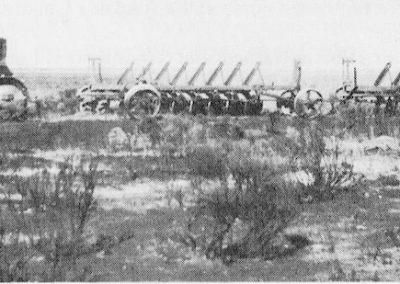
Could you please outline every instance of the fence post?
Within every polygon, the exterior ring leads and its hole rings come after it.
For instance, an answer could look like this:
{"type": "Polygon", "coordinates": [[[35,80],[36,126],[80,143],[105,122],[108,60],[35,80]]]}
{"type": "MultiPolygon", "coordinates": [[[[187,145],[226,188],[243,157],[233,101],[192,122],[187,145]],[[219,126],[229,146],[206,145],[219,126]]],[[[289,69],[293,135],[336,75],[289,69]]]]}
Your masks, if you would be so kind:
{"type": "Polygon", "coordinates": [[[369,138],[372,139],[375,137],[375,130],[374,132],[375,127],[372,125],[370,125],[369,138]]]}

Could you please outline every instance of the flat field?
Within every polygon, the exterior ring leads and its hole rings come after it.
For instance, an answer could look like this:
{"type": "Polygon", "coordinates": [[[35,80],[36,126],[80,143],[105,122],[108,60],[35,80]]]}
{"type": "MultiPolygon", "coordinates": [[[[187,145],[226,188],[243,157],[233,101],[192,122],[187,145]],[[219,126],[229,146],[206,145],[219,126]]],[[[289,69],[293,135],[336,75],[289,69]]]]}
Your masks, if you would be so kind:
{"type": "MultiPolygon", "coordinates": [[[[103,117],[91,118],[70,115],[57,120],[35,119],[21,123],[5,122],[0,124],[0,145],[2,161],[0,166],[1,188],[1,226],[7,229],[0,239],[4,251],[11,245],[22,246],[32,257],[3,252],[0,268],[3,279],[14,280],[160,281],[253,281],[400,280],[400,144],[397,118],[384,118],[384,128],[376,118],[370,118],[348,111],[313,121],[279,115],[267,115],[256,117],[210,117],[182,115],[167,115],[154,119],[134,121],[121,117],[109,119],[103,117]],[[53,198],[52,191],[68,168],[75,174],[86,172],[90,164],[95,170],[93,197],[97,204],[84,221],[78,244],[69,226],[63,226],[66,237],[58,242],[49,235],[57,233],[50,218],[42,234],[28,227],[34,224],[41,204],[29,206],[34,192],[43,190],[36,178],[48,175],[51,180],[48,198],[53,198]],[[95,248],[86,254],[66,255],[59,247],[67,244],[71,251],[76,247],[90,246],[95,248]],[[19,212],[9,203],[13,200],[22,206],[19,212]],[[12,265],[21,258],[26,259],[21,266],[12,265]],[[20,212],[24,212],[25,223],[19,223],[20,212]],[[297,245],[293,236],[303,240],[303,245],[297,245]],[[18,184],[27,184],[27,191],[22,191],[18,184]],[[59,252],[59,258],[53,257],[52,251],[59,252]],[[261,226],[261,235],[254,236],[261,226]],[[289,212],[285,219],[282,212],[289,212]]],[[[32,92],[55,96],[64,89],[77,87],[84,79],[78,77],[69,81],[41,79],[32,92]]],[[[87,186],[84,181],[78,180],[78,188],[87,186]]],[[[65,214],[73,214],[69,206],[65,214]]]]}

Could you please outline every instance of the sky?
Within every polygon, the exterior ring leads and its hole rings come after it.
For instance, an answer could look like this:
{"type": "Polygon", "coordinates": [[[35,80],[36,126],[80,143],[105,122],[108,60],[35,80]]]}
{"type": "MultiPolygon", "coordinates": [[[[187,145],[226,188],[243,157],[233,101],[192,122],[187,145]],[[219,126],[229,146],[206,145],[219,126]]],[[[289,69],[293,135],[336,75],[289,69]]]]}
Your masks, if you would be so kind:
{"type": "Polygon", "coordinates": [[[208,63],[205,70],[208,75],[219,61],[225,61],[226,73],[239,61],[243,61],[243,73],[248,72],[257,61],[261,61],[263,74],[269,79],[276,74],[284,80],[292,76],[292,66],[295,59],[301,60],[304,72],[324,81],[324,72],[334,72],[341,76],[341,61],[344,56],[354,58],[362,71],[375,71],[374,78],[387,61],[392,61],[394,74],[400,70],[400,1],[393,0],[220,0],[75,0],[0,0],[0,36],[8,40],[8,52],[7,63],[12,68],[53,68],[72,69],[87,68],[89,56],[101,57],[104,68],[122,70],[134,60],[136,68],[152,60],[155,74],[166,61],[171,61],[171,67],[174,71],[185,61],[189,62],[190,70],[194,70],[203,60],[208,63]]]}

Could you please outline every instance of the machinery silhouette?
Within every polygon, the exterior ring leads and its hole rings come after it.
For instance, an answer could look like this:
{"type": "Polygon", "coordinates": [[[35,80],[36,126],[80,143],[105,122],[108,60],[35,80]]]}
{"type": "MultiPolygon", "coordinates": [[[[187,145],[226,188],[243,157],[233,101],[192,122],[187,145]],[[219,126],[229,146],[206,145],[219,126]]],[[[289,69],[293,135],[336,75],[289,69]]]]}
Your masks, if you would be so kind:
{"type": "MultiPolygon", "coordinates": [[[[301,69],[300,62],[295,61],[295,72],[296,76],[291,86],[264,85],[260,70],[260,65],[258,61],[239,86],[232,86],[233,80],[240,70],[242,63],[238,62],[222,85],[214,85],[214,81],[223,69],[224,63],[221,61],[203,85],[196,85],[196,81],[207,63],[202,62],[186,84],[178,85],[178,81],[186,71],[189,62],[184,62],[170,81],[166,84],[161,84],[160,80],[168,71],[170,63],[165,63],[155,78],[149,82],[144,79],[150,71],[152,64],[151,62],[146,65],[131,85],[123,83],[128,73],[132,72],[133,62],[122,74],[115,85],[106,85],[98,78],[97,82],[85,86],[78,91],[78,96],[81,101],[80,108],[84,111],[106,113],[124,110],[130,117],[151,116],[166,113],[183,113],[210,115],[231,115],[235,116],[246,115],[260,115],[263,111],[264,102],[272,99],[277,101],[278,108],[285,107],[301,116],[312,118],[321,114],[320,110],[323,99],[321,93],[313,89],[302,89],[300,84],[301,78],[301,69]],[[257,72],[263,84],[255,85],[249,85],[257,72]]],[[[101,75],[101,68],[99,63],[98,68],[101,75]]]]}
{"type": "Polygon", "coordinates": [[[6,39],[0,38],[0,120],[15,120],[19,121],[27,119],[27,114],[35,112],[37,107],[36,104],[30,101],[27,88],[22,82],[13,76],[13,74],[8,67],[6,63],[7,48],[7,44],[6,39]]]}

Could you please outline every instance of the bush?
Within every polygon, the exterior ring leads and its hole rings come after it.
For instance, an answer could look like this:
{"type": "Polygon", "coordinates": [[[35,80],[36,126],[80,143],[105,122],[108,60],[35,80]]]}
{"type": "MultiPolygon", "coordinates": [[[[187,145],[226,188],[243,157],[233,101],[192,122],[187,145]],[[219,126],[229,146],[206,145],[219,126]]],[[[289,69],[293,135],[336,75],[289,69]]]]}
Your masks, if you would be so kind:
{"type": "Polygon", "coordinates": [[[400,182],[397,176],[395,175],[384,176],[380,175],[377,179],[376,182],[382,186],[399,186],[400,184],[400,182]]]}
{"type": "Polygon", "coordinates": [[[295,215],[295,210],[290,205],[292,202],[284,198],[284,193],[288,188],[282,183],[271,183],[265,182],[258,188],[241,186],[234,189],[221,188],[210,194],[206,194],[198,199],[198,209],[195,214],[212,219],[209,235],[210,239],[205,245],[205,253],[208,258],[220,257],[228,261],[236,257],[261,257],[270,259],[276,257],[276,251],[283,248],[274,247],[273,241],[288,225],[295,215]],[[242,224],[236,230],[243,230],[239,233],[234,233],[233,229],[236,223],[242,224]]]}
{"type": "Polygon", "coordinates": [[[80,100],[79,99],[77,95],[77,89],[72,88],[74,89],[67,89],[59,92],[60,102],[63,106],[65,108],[60,111],[65,114],[72,114],[76,113],[79,109],[80,100]]]}
{"type": "Polygon", "coordinates": [[[163,143],[169,143],[173,145],[178,149],[180,149],[187,144],[186,138],[189,130],[193,125],[192,121],[188,117],[177,115],[170,117],[166,117],[163,121],[162,129],[163,131],[163,143]]]}
{"type": "Polygon", "coordinates": [[[216,121],[210,128],[210,134],[213,138],[222,139],[227,138],[231,140],[240,140],[244,138],[245,138],[245,133],[241,125],[239,124],[234,123],[234,119],[229,116],[224,116],[220,121],[216,121]]]}
{"type": "Polygon", "coordinates": [[[131,132],[136,126],[137,122],[130,120],[108,121],[100,121],[96,120],[92,121],[79,121],[68,120],[55,123],[50,122],[32,121],[27,121],[23,123],[11,122],[5,122],[0,125],[0,148],[5,150],[16,151],[30,151],[34,149],[54,149],[62,147],[84,147],[91,150],[107,147],[107,136],[111,129],[116,127],[120,127],[127,133],[131,132]]]}
{"type": "Polygon", "coordinates": [[[218,178],[220,179],[224,179],[226,175],[226,171],[225,156],[221,149],[205,145],[204,145],[194,147],[188,154],[187,159],[187,165],[190,172],[193,176],[201,176],[208,179],[214,179],[218,178]]]}
{"type": "Polygon", "coordinates": [[[162,129],[156,118],[151,117],[147,117],[141,121],[138,127],[139,132],[141,133],[148,134],[151,141],[153,147],[156,145],[160,144],[162,136],[161,133],[162,133],[162,129]]]}
{"type": "Polygon", "coordinates": [[[340,193],[356,187],[362,177],[358,176],[353,173],[353,166],[345,161],[340,161],[339,156],[339,150],[337,146],[332,153],[326,150],[326,145],[324,140],[326,131],[324,125],[321,121],[307,121],[303,120],[297,125],[300,133],[299,141],[292,155],[292,159],[298,170],[303,171],[307,174],[312,176],[313,180],[310,184],[304,185],[300,195],[310,201],[322,201],[332,199],[340,193]]]}
{"type": "Polygon", "coordinates": [[[281,242],[276,242],[279,238],[290,244],[290,239],[283,235],[283,232],[297,212],[297,204],[294,185],[285,182],[281,179],[283,170],[270,160],[261,159],[255,155],[248,148],[235,145],[232,152],[225,156],[221,150],[203,146],[198,148],[192,153],[191,160],[194,164],[191,172],[207,178],[217,178],[221,181],[220,185],[213,189],[209,187],[198,191],[193,205],[186,209],[189,214],[187,221],[175,235],[175,239],[210,258],[219,258],[228,263],[239,257],[254,257],[273,258],[297,249],[297,245],[286,246],[281,242]],[[229,178],[234,180],[234,185],[229,185],[229,178]]]}
{"type": "Polygon", "coordinates": [[[356,137],[362,135],[368,135],[372,134],[377,136],[384,135],[394,135],[399,128],[399,117],[393,116],[380,107],[376,107],[375,104],[367,103],[356,103],[350,102],[344,105],[339,105],[337,114],[325,118],[330,124],[327,128],[338,130],[341,132],[335,134],[338,135],[349,134],[356,137]],[[371,128],[374,128],[374,133],[371,133],[371,128]]]}
{"type": "Polygon", "coordinates": [[[28,178],[21,178],[15,177],[12,184],[5,185],[2,195],[3,206],[1,211],[0,228],[0,281],[47,281],[84,280],[90,279],[89,268],[77,266],[79,259],[110,248],[131,237],[131,235],[116,237],[99,235],[96,240],[90,241],[86,229],[88,223],[96,209],[96,203],[94,196],[96,177],[95,164],[90,164],[87,170],[81,167],[75,172],[68,164],[61,168],[60,173],[54,177],[44,170],[42,174],[28,178]]]}

